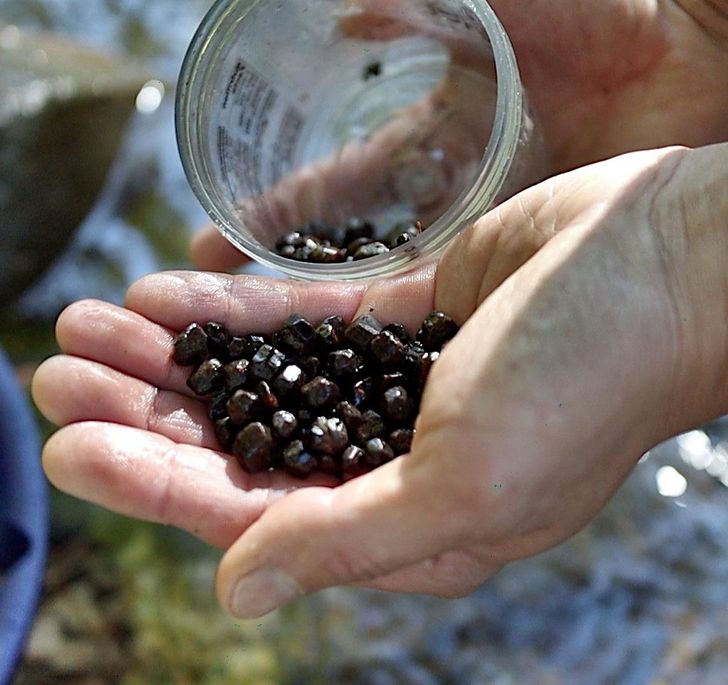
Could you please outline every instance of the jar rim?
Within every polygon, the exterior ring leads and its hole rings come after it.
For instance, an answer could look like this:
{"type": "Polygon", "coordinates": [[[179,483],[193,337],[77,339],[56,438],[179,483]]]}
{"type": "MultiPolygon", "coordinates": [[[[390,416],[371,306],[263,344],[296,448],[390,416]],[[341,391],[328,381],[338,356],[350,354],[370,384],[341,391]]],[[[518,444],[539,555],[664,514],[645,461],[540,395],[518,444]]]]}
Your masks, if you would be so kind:
{"type": "Polygon", "coordinates": [[[492,130],[476,173],[469,185],[427,229],[424,234],[407,244],[388,253],[363,260],[336,264],[314,264],[287,259],[240,235],[226,214],[221,209],[210,189],[215,185],[204,155],[197,151],[202,112],[197,108],[211,64],[209,53],[222,38],[220,34],[229,19],[240,20],[231,14],[244,1],[249,11],[265,0],[220,0],[216,0],[196,31],[182,64],[176,96],[175,118],[177,141],[183,168],[193,191],[218,230],[238,249],[259,263],[284,275],[304,280],[358,280],[393,275],[411,269],[424,259],[440,252],[451,239],[489,209],[504,184],[516,153],[523,119],[523,95],[517,60],[507,33],[494,11],[486,0],[464,0],[486,31],[492,51],[496,74],[496,102],[492,130]]]}

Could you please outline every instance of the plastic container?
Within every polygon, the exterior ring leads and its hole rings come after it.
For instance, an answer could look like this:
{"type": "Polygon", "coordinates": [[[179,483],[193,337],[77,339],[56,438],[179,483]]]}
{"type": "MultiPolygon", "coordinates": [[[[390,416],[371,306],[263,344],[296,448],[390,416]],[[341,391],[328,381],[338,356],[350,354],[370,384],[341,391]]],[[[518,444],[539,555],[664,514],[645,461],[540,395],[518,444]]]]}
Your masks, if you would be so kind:
{"type": "Polygon", "coordinates": [[[456,235],[495,204],[541,177],[545,154],[526,107],[513,47],[490,5],[478,0],[217,0],[200,26],[183,64],[177,98],[177,134],[183,165],[192,187],[220,231],[241,250],[268,268],[303,279],[353,279],[389,275],[411,267],[416,260],[436,254],[456,235]],[[426,229],[418,238],[384,255],[342,264],[308,264],[280,257],[274,250],[277,239],[309,221],[340,225],[353,215],[373,221],[384,236],[398,221],[421,221],[426,229]]]}
{"type": "Polygon", "coordinates": [[[44,576],[47,549],[48,519],[47,487],[40,460],[41,447],[37,427],[22,391],[18,384],[12,367],[0,350],[0,476],[0,685],[10,682],[31,627],[35,614],[44,576]]]}

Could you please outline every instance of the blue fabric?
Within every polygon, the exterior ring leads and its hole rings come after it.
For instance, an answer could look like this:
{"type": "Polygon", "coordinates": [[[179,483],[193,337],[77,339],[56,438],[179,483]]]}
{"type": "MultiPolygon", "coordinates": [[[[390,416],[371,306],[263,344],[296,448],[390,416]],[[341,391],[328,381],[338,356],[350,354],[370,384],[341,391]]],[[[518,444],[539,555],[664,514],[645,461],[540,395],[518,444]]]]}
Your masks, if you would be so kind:
{"type": "Polygon", "coordinates": [[[48,502],[47,487],[40,463],[40,442],[37,426],[23,392],[4,353],[0,349],[0,571],[2,578],[0,582],[0,685],[9,683],[31,628],[42,586],[46,561],[48,530],[48,502]]]}

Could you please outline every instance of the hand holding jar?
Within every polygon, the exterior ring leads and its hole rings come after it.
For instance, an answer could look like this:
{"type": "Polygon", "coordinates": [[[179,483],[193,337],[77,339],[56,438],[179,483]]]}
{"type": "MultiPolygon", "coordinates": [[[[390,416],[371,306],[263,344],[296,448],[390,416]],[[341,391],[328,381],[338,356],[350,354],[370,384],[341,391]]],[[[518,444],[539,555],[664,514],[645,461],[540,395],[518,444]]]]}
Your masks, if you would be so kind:
{"type": "Polygon", "coordinates": [[[554,155],[555,170],[580,166],[525,190],[484,215],[453,239],[439,261],[378,281],[295,282],[207,273],[158,274],[132,286],[124,309],[93,301],[72,305],[58,321],[58,338],[65,354],[43,364],[34,381],[35,399],[46,416],[63,427],[47,444],[44,457],[47,474],[60,488],[123,513],[181,527],[226,550],[217,585],[222,604],[238,616],[259,616],[297,596],[333,585],[354,583],[387,590],[457,596],[468,593],[509,562],[549,548],[578,531],[599,511],[645,450],[673,434],[726,412],[725,353],[728,283],[725,277],[728,148],[713,142],[728,139],[725,96],[728,31],[707,5],[697,2],[655,10],[651,3],[574,3],[570,11],[550,3],[499,3],[498,10],[511,34],[534,108],[554,155]],[[240,332],[273,330],[293,311],[316,320],[336,312],[349,321],[372,308],[381,322],[400,321],[411,328],[433,309],[445,310],[464,326],[435,364],[426,386],[411,452],[364,476],[334,488],[324,476],[303,483],[280,473],[246,474],[220,452],[203,407],[187,390],[181,370],[169,364],[173,335],[193,320],[217,320],[240,332]],[[703,147],[647,150],[587,164],[630,148],[654,147],[671,142],[703,147]]]}

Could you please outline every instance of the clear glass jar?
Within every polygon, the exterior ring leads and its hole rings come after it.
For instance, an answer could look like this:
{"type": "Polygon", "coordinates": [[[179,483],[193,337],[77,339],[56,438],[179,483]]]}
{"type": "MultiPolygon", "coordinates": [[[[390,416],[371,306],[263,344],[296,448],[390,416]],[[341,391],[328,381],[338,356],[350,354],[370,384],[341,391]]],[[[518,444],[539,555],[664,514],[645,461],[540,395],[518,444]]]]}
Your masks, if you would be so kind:
{"type": "Polygon", "coordinates": [[[479,0],[217,0],[201,25],[183,63],[177,98],[177,132],[184,168],[194,191],[222,234],[254,260],[292,277],[321,280],[370,278],[393,274],[412,267],[415,261],[435,255],[456,235],[494,205],[543,176],[544,151],[525,103],[516,60],[506,32],[487,3],[479,0]],[[309,221],[340,225],[354,215],[374,222],[382,236],[401,221],[420,222],[424,229],[420,236],[384,255],[336,264],[312,264],[281,257],[275,249],[277,239],[309,221]]]}

